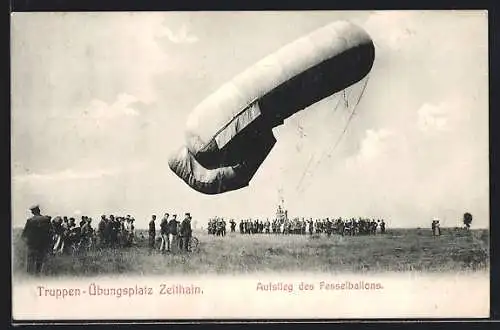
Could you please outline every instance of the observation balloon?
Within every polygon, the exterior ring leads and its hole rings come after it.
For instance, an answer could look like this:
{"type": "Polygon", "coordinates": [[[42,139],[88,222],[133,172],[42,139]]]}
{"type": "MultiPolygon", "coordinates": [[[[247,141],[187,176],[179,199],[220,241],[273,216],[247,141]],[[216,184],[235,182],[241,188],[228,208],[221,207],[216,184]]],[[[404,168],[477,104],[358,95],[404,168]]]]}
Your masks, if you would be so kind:
{"type": "Polygon", "coordinates": [[[169,168],[193,189],[206,194],[216,194],[238,189],[247,186],[276,143],[272,128],[283,124],[284,120],[301,110],[360,81],[370,72],[375,58],[375,49],[371,38],[363,29],[349,22],[341,21],[325,26],[285,46],[255,64],[222,86],[198,105],[189,115],[185,135],[185,146],[169,157],[169,168]]]}

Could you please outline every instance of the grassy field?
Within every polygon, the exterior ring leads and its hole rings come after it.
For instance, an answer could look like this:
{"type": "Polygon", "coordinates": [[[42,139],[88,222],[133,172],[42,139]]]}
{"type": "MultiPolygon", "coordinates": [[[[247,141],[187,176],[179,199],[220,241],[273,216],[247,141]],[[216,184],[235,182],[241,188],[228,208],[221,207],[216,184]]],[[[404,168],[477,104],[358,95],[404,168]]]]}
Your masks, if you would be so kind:
{"type": "MultiPolygon", "coordinates": [[[[182,273],[197,274],[220,274],[287,271],[330,272],[398,272],[403,271],[448,272],[485,270],[489,268],[489,230],[475,230],[468,232],[459,229],[443,228],[441,237],[432,237],[430,229],[399,229],[389,230],[385,235],[346,237],[334,235],[329,238],[325,236],[273,235],[242,235],[238,233],[229,234],[225,237],[214,237],[200,232],[194,233],[200,241],[199,252],[187,254],[177,251],[171,254],[149,254],[146,241],[140,241],[137,245],[126,249],[91,251],[77,257],[66,255],[49,257],[43,272],[45,276],[76,275],[81,276],[103,274],[109,275],[122,273],[140,275],[178,274],[182,273]]],[[[15,231],[13,239],[13,267],[14,277],[24,275],[24,246],[20,238],[20,231],[15,231]]]]}

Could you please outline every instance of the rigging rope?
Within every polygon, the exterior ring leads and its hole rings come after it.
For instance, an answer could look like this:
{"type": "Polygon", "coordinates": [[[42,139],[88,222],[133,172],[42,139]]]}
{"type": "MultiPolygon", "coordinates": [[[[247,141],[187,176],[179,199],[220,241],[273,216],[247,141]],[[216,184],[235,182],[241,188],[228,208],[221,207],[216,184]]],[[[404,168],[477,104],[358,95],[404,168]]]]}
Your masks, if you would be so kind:
{"type": "MultiPolygon", "coordinates": [[[[368,75],[364,82],[359,96],[355,104],[351,113],[350,114],[346,124],[341,134],[334,145],[331,151],[327,153],[328,149],[325,149],[318,161],[316,167],[320,164],[325,155],[328,154],[329,159],[332,154],[340,143],[340,142],[347,131],[348,127],[354,116],[356,108],[360,101],[363,95],[367,85],[369,79],[368,75]]],[[[308,171],[314,157],[314,155],[312,155],[307,165],[305,170],[302,175],[298,185],[297,186],[296,191],[300,193],[304,191],[302,184],[306,174],[308,171]]],[[[349,105],[348,104],[348,99],[346,99],[345,91],[344,89],[343,93],[345,104],[349,105]]],[[[341,100],[339,99],[335,108],[334,107],[334,112],[336,111],[339,105],[341,100]]]]}
{"type": "MultiPolygon", "coordinates": [[[[307,173],[310,166],[314,158],[315,154],[312,154],[310,157],[305,169],[303,172],[296,189],[297,191],[300,187],[302,182],[305,177],[306,173],[307,173]]],[[[341,102],[341,99],[339,98],[336,105],[333,110],[333,113],[335,113],[339,106],[341,102]]]]}

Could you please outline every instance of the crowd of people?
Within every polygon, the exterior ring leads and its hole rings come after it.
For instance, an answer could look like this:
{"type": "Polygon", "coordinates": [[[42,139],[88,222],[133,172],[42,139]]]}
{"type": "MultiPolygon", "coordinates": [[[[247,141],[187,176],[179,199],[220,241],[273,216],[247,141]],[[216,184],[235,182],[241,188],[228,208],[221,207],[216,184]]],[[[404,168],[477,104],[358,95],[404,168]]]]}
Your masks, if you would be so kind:
{"type": "MultiPolygon", "coordinates": [[[[158,237],[159,245],[159,250],[163,253],[171,252],[174,241],[177,240],[178,244],[180,250],[189,251],[192,237],[192,233],[191,220],[192,218],[190,213],[185,213],[185,219],[181,222],[177,220],[177,215],[173,214],[170,218],[170,213],[165,213],[160,224],[160,236],[158,237]]],[[[149,239],[148,239],[150,251],[155,250],[157,242],[156,231],[156,215],[153,214],[148,226],[148,233],[149,239]]]]}
{"type": "MultiPolygon", "coordinates": [[[[70,254],[75,252],[92,248],[120,248],[132,246],[136,243],[136,236],[134,223],[135,219],[131,216],[102,215],[96,229],[92,228],[92,218],[82,215],[78,225],[74,217],[62,216],[53,217],[41,214],[40,207],[36,205],[30,208],[32,215],[27,221],[21,235],[26,244],[27,250],[27,272],[34,274],[40,273],[42,265],[48,254],[70,254]]],[[[178,222],[174,214],[171,219],[166,212],[160,224],[159,250],[163,252],[169,252],[173,241],[178,240],[180,250],[189,251],[190,243],[192,234],[190,213],[186,213],[183,222],[178,222]]],[[[156,249],[156,218],[154,214],[149,224],[149,249],[156,249]]]]}
{"type": "MultiPolygon", "coordinates": [[[[344,219],[340,217],[338,218],[309,219],[297,217],[289,219],[287,211],[279,204],[274,219],[267,218],[266,220],[254,219],[249,218],[240,220],[238,226],[240,234],[264,234],[302,235],[325,234],[328,236],[335,234],[351,236],[364,235],[374,235],[378,233],[385,234],[386,230],[386,224],[384,219],[354,218],[344,219]]],[[[208,220],[208,234],[219,236],[225,236],[226,230],[226,221],[221,217],[215,217],[208,220]]],[[[234,219],[229,220],[231,227],[231,232],[235,232],[236,226],[234,219]]]]}
{"type": "MultiPolygon", "coordinates": [[[[364,235],[374,235],[378,233],[384,234],[386,230],[386,222],[382,219],[356,218],[344,219],[340,218],[334,219],[326,218],[322,219],[304,218],[282,219],[276,218],[271,220],[267,219],[265,221],[257,219],[244,219],[240,220],[238,225],[240,234],[280,234],[289,235],[294,234],[298,235],[315,234],[325,234],[329,236],[335,234],[351,236],[364,235]]],[[[226,232],[226,221],[220,217],[216,217],[209,220],[207,229],[209,234],[219,236],[224,236],[226,232]]],[[[231,225],[231,232],[235,232],[236,223],[232,218],[229,222],[231,225]]]]}
{"type": "Polygon", "coordinates": [[[134,224],[135,220],[132,216],[128,215],[124,216],[107,215],[103,215],[95,230],[92,226],[92,218],[84,215],[83,216],[77,225],[75,218],[64,216],[48,217],[51,219],[52,253],[69,253],[76,250],[80,250],[82,247],[87,249],[93,246],[104,247],[125,247],[130,246],[134,243],[135,237],[135,228],[134,224]]]}
{"type": "MultiPolygon", "coordinates": [[[[207,231],[209,235],[220,236],[224,236],[226,235],[227,225],[225,220],[221,217],[215,217],[208,220],[207,231]]],[[[235,232],[236,227],[236,223],[233,218],[229,222],[231,232],[235,232]]]]}

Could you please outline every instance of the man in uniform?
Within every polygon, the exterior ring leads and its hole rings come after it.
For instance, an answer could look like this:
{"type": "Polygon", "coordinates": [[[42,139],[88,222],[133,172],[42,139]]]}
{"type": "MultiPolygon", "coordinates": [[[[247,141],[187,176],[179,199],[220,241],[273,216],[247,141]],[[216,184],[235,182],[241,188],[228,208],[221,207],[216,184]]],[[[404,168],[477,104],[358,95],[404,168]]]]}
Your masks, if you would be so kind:
{"type": "Polygon", "coordinates": [[[178,233],[178,222],[176,218],[176,214],[175,213],[169,222],[168,221],[167,230],[167,252],[170,252],[174,238],[178,233]]]}
{"type": "Polygon", "coordinates": [[[155,222],[156,218],[156,215],[152,215],[152,218],[150,222],[149,223],[149,227],[148,231],[149,237],[149,247],[150,251],[154,250],[155,245],[156,233],[156,226],[155,222]]]}
{"type": "Polygon", "coordinates": [[[22,237],[27,246],[27,272],[31,274],[40,274],[47,253],[50,248],[52,237],[50,217],[41,215],[39,206],[36,205],[30,208],[33,216],[28,219],[22,233],[22,237]]]}
{"type": "Polygon", "coordinates": [[[107,224],[107,220],[105,215],[102,215],[101,218],[100,222],[99,222],[97,231],[98,235],[99,243],[100,246],[104,246],[107,244],[106,239],[105,232],[107,224]]]}
{"type": "Polygon", "coordinates": [[[185,213],[185,217],[181,224],[180,229],[180,233],[179,246],[181,250],[183,250],[188,251],[189,246],[189,242],[191,238],[192,234],[191,221],[191,217],[190,213],[185,213]]]}
{"type": "Polygon", "coordinates": [[[166,212],[160,224],[160,229],[161,241],[160,250],[163,254],[166,250],[166,245],[168,238],[168,232],[167,228],[168,226],[168,222],[169,214],[167,213],[166,212]]]}

